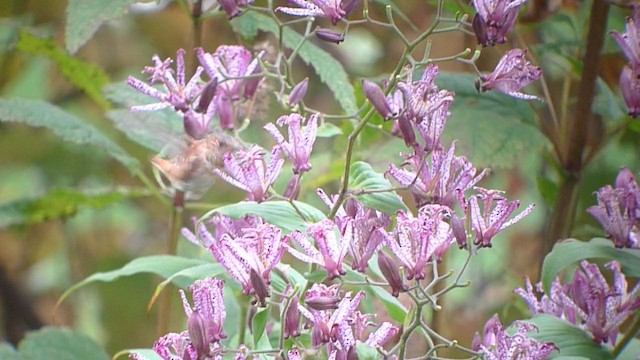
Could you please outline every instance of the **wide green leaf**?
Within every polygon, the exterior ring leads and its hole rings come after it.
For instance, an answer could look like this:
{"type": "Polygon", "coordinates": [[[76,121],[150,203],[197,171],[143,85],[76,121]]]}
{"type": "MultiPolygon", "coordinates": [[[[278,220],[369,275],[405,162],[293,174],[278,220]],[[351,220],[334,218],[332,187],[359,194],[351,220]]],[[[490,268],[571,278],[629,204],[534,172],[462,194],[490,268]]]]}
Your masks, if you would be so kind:
{"type": "Polygon", "coordinates": [[[73,54],[89,40],[103,23],[124,16],[127,12],[129,6],[138,0],[69,0],[67,8],[67,21],[65,31],[65,41],[67,50],[73,54]]]}
{"type": "Polygon", "coordinates": [[[17,352],[10,344],[6,343],[0,343],[0,359],[7,360],[27,360],[24,356],[17,352]]]}
{"type": "Polygon", "coordinates": [[[83,191],[75,189],[54,189],[41,196],[27,199],[21,199],[2,204],[0,204],[0,228],[21,224],[32,224],[54,219],[62,219],[71,217],[76,214],[79,210],[84,208],[101,209],[107,206],[131,197],[135,197],[145,195],[142,191],[127,189],[106,190],[92,191],[83,191]]]}
{"type": "MultiPolygon", "coordinates": [[[[56,63],[62,75],[74,85],[83,91],[93,100],[104,109],[109,108],[109,104],[103,96],[101,91],[102,87],[108,83],[109,79],[105,72],[99,67],[68,55],[64,50],[59,47],[55,41],[48,39],[43,39],[22,30],[17,47],[18,50],[32,55],[43,55],[50,59],[56,63]]],[[[90,4],[93,1],[82,1],[90,4]]]]}
{"type": "Polygon", "coordinates": [[[395,191],[376,192],[359,194],[359,192],[366,191],[391,189],[392,185],[383,175],[374,171],[370,164],[363,162],[356,162],[351,166],[349,180],[349,188],[358,200],[368,207],[378,210],[391,215],[400,210],[406,210],[406,207],[395,191]]]}
{"type": "Polygon", "coordinates": [[[519,164],[522,152],[534,152],[539,150],[546,144],[546,140],[535,124],[535,114],[528,103],[497,92],[492,92],[479,94],[474,88],[475,76],[442,72],[436,81],[440,87],[456,93],[455,100],[450,110],[451,114],[448,120],[443,136],[445,143],[457,140],[457,154],[465,154],[477,167],[511,168],[519,164]]]}
{"type": "Polygon", "coordinates": [[[30,359],[54,359],[77,360],[109,360],[110,358],[106,352],[94,341],[86,335],[74,332],[71,329],[47,327],[37,331],[28,333],[24,340],[19,345],[19,353],[30,359]]]}
{"type": "MultiPolygon", "coordinates": [[[[346,113],[351,114],[355,113],[358,109],[353,87],[346,72],[341,64],[327,52],[310,42],[306,41],[300,48],[298,54],[305,63],[313,67],[320,80],[328,86],[346,113]]],[[[254,12],[247,12],[234,20],[232,24],[238,33],[245,38],[255,38],[259,30],[270,32],[277,36],[280,30],[276,22],[271,18],[266,15],[254,12]]],[[[290,49],[295,49],[303,41],[303,37],[291,28],[284,28],[282,32],[283,36],[283,44],[290,49]]]]}
{"type": "MultiPolygon", "coordinates": [[[[192,259],[168,255],[156,255],[137,258],[129,262],[121,268],[111,271],[95,273],[72,286],[62,295],[58,301],[59,304],[72,293],[80,288],[97,281],[104,282],[110,282],[124,276],[129,276],[144,273],[150,273],[158,275],[165,279],[175,275],[177,273],[192,268],[208,264],[208,263],[202,260],[192,259]]],[[[175,284],[183,287],[191,282],[179,283],[180,277],[175,277],[175,284]]]]}
{"type": "Polygon", "coordinates": [[[526,321],[532,323],[538,328],[538,332],[530,332],[529,336],[539,341],[552,342],[559,350],[559,352],[553,352],[551,358],[572,356],[575,357],[584,357],[593,360],[605,360],[614,359],[610,351],[602,346],[595,343],[590,335],[582,330],[563,320],[550,315],[537,315],[532,319],[526,321]]]}
{"type": "Polygon", "coordinates": [[[319,126],[317,130],[317,137],[324,138],[328,138],[340,135],[343,133],[341,129],[335,125],[331,123],[327,122],[325,122],[319,126]]]}
{"type": "Polygon", "coordinates": [[[115,354],[113,357],[114,360],[124,356],[128,357],[129,353],[130,354],[136,353],[140,360],[163,360],[163,358],[159,355],[152,349],[126,349],[128,350],[123,350],[115,354]]]}
{"type": "Polygon", "coordinates": [[[295,230],[304,231],[310,223],[314,223],[327,218],[320,210],[308,204],[296,201],[295,204],[300,213],[287,201],[270,201],[259,203],[247,201],[237,203],[228,205],[211,210],[202,217],[201,220],[208,219],[216,213],[222,214],[233,218],[238,219],[247,215],[256,215],[287,233],[295,230]]]}
{"type": "Polygon", "coordinates": [[[97,129],[91,125],[87,124],[77,117],[52,104],[43,101],[35,100],[19,99],[15,98],[13,99],[0,99],[0,121],[22,123],[35,127],[43,127],[51,130],[65,140],[79,144],[96,146],[104,150],[110,155],[120,162],[133,173],[140,172],[140,166],[139,162],[124,151],[120,146],[104,135],[97,129]]]}
{"type": "Polygon", "coordinates": [[[213,277],[220,276],[226,273],[226,270],[219,263],[204,263],[204,264],[192,266],[179,271],[168,277],[157,285],[151,300],[149,306],[153,304],[159,295],[166,286],[171,283],[175,283],[184,288],[195,281],[209,277],[213,277]]]}
{"type": "Polygon", "coordinates": [[[264,334],[264,331],[266,327],[267,321],[269,318],[270,309],[268,308],[260,308],[253,317],[252,322],[253,340],[254,348],[258,348],[260,341],[264,334]]]}
{"type": "Polygon", "coordinates": [[[640,254],[637,250],[623,249],[618,249],[614,247],[612,241],[601,238],[595,238],[586,243],[575,239],[568,239],[557,243],[549,254],[545,257],[542,268],[541,278],[545,291],[548,292],[552,283],[555,278],[561,271],[570,267],[577,262],[589,259],[603,259],[609,261],[616,260],[622,265],[622,269],[625,274],[630,277],[640,277],[640,254]]]}

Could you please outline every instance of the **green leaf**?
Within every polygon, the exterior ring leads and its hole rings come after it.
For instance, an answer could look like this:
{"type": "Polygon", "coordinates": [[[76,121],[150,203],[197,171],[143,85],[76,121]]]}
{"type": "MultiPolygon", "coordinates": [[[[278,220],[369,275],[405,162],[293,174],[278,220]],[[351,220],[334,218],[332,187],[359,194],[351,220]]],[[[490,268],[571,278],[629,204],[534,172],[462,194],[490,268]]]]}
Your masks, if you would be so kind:
{"type": "Polygon", "coordinates": [[[290,265],[282,263],[277,264],[277,268],[280,272],[286,276],[294,288],[305,289],[307,285],[307,279],[290,265]]]}
{"type": "Polygon", "coordinates": [[[168,277],[159,284],[157,285],[149,305],[152,305],[155,300],[166,286],[170,283],[174,283],[181,284],[180,287],[185,287],[190,284],[191,284],[197,280],[203,279],[209,277],[214,277],[226,274],[226,270],[219,264],[215,263],[205,263],[203,264],[189,267],[179,271],[168,277]]]}
{"type": "Polygon", "coordinates": [[[67,10],[67,22],[65,30],[65,40],[67,51],[74,53],[89,40],[103,23],[124,16],[127,12],[129,6],[138,0],[69,0],[67,10]]]}
{"type": "Polygon", "coordinates": [[[0,343],[0,359],[7,360],[26,360],[24,356],[23,356],[14,349],[10,344],[6,343],[0,343]]]}
{"type": "Polygon", "coordinates": [[[380,359],[380,355],[375,348],[372,347],[362,342],[358,341],[357,340],[356,348],[356,352],[360,360],[375,360],[380,359]]]}
{"type": "Polygon", "coordinates": [[[18,200],[0,204],[0,228],[21,224],[31,224],[38,223],[52,219],[62,219],[71,217],[76,214],[79,210],[84,208],[101,209],[107,206],[131,197],[141,196],[145,193],[136,190],[126,189],[120,189],[108,191],[103,190],[95,191],[82,191],[75,189],[54,189],[39,197],[18,200]]]}
{"type": "Polygon", "coordinates": [[[37,331],[28,333],[26,337],[19,345],[19,352],[27,358],[36,359],[54,359],[77,360],[109,360],[110,358],[106,352],[100,348],[98,344],[86,335],[76,333],[68,329],[48,327],[37,331]]]}
{"type": "Polygon", "coordinates": [[[140,360],[163,360],[163,358],[158,355],[153,349],[126,349],[128,350],[123,350],[115,354],[113,357],[114,360],[119,358],[122,356],[126,356],[128,359],[128,355],[134,353],[138,354],[140,360]]]}
{"type": "Polygon", "coordinates": [[[615,94],[603,79],[598,76],[596,84],[596,94],[592,106],[593,112],[599,115],[610,124],[616,124],[622,121],[627,115],[626,105],[624,103],[622,96],[615,94]]]}
{"type": "Polygon", "coordinates": [[[96,146],[104,150],[121,163],[132,173],[137,173],[141,170],[139,162],[124,151],[120,146],[104,135],[97,129],[90,125],[85,123],[80,119],[56,106],[43,101],[20,99],[14,99],[0,99],[0,121],[22,123],[35,127],[44,127],[51,130],[63,139],[69,141],[79,144],[83,144],[96,146]]]}
{"type": "MultiPolygon", "coordinates": [[[[57,65],[62,75],[74,85],[83,91],[94,101],[104,109],[108,109],[110,105],[103,96],[101,90],[109,81],[109,79],[105,72],[99,67],[93,64],[88,63],[68,55],[63,50],[59,48],[55,41],[48,39],[43,39],[35,36],[27,32],[21,31],[17,49],[28,54],[38,55],[42,55],[54,61],[57,65]]],[[[81,1],[88,4],[94,3],[92,1],[81,1]]]]}
{"type": "Polygon", "coordinates": [[[532,323],[538,328],[538,332],[529,332],[528,336],[539,341],[554,343],[560,352],[553,352],[551,358],[572,356],[573,357],[584,357],[591,360],[605,360],[614,359],[613,355],[605,348],[595,343],[589,334],[563,320],[553,316],[547,315],[537,315],[533,319],[526,321],[532,323]]]}
{"type": "Polygon", "coordinates": [[[305,218],[303,218],[297,213],[295,208],[287,201],[271,201],[259,203],[248,201],[244,201],[214,209],[205,214],[200,220],[208,219],[216,213],[222,214],[237,219],[250,214],[258,216],[273,225],[288,233],[294,230],[305,231],[308,225],[325,219],[326,217],[320,210],[308,204],[296,201],[294,202],[297,207],[305,218]]]}
{"type": "Polygon", "coordinates": [[[600,238],[594,238],[588,242],[584,242],[574,239],[568,239],[557,243],[549,254],[545,257],[542,268],[541,280],[545,290],[548,294],[551,285],[556,276],[563,270],[582,260],[593,259],[603,259],[608,261],[617,260],[622,266],[622,270],[627,276],[636,278],[640,277],[640,254],[637,250],[615,248],[611,240],[600,238]]]}
{"type": "MultiPolygon", "coordinates": [[[[351,114],[355,113],[358,109],[354,93],[354,89],[342,65],[327,52],[307,40],[299,49],[299,55],[305,63],[312,66],[322,82],[328,86],[346,113],[351,114]]],[[[254,38],[259,30],[270,32],[276,36],[278,36],[280,29],[273,19],[265,15],[254,12],[247,12],[241,16],[236,18],[232,23],[237,32],[242,36],[246,38],[254,38]]],[[[285,46],[291,49],[295,49],[303,41],[303,37],[291,28],[283,28],[283,42],[285,46]]]]}
{"type": "Polygon", "coordinates": [[[333,124],[328,122],[324,122],[318,127],[317,132],[317,137],[324,138],[328,138],[340,135],[343,133],[341,129],[333,124]]]}
{"type": "Polygon", "coordinates": [[[480,94],[474,89],[475,76],[442,72],[436,81],[441,88],[456,92],[455,100],[450,109],[451,113],[442,138],[447,142],[457,140],[457,153],[464,154],[478,167],[507,168],[515,167],[521,160],[521,153],[526,152],[534,152],[540,150],[547,142],[535,124],[535,115],[527,101],[519,100],[498,92],[492,92],[480,94]]]}
{"type": "Polygon", "coordinates": [[[260,308],[253,317],[252,322],[253,338],[254,348],[257,349],[261,339],[263,336],[267,321],[269,318],[269,308],[260,308]]]}
{"type": "MultiPolygon", "coordinates": [[[[204,265],[209,263],[202,260],[190,259],[177,256],[165,255],[156,255],[137,258],[124,265],[122,268],[106,272],[100,272],[93,274],[69,288],[58,300],[58,304],[65,300],[71,294],[80,288],[97,281],[104,282],[111,282],[121,277],[134,275],[144,273],[150,273],[158,275],[166,279],[184,270],[204,265]]],[[[182,283],[176,281],[177,285],[183,287],[190,284],[190,282],[182,283]]]]}
{"type": "Polygon", "coordinates": [[[369,207],[383,212],[392,215],[399,210],[406,210],[406,207],[395,191],[377,192],[357,195],[360,191],[375,190],[381,190],[393,188],[391,183],[381,174],[374,171],[370,164],[363,162],[356,162],[351,166],[349,180],[349,189],[354,193],[356,198],[365,205],[369,207]]]}

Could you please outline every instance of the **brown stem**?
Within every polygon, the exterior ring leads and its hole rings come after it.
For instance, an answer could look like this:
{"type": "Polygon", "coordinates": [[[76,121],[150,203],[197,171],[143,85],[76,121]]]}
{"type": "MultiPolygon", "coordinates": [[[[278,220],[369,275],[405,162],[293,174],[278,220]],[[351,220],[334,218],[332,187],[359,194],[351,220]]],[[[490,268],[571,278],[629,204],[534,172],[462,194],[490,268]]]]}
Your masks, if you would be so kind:
{"type": "Polygon", "coordinates": [[[549,252],[557,240],[569,237],[574,222],[577,205],[577,196],[581,174],[585,165],[584,158],[588,129],[592,128],[591,123],[596,120],[591,111],[601,60],[600,56],[604,41],[606,30],[609,5],[605,0],[594,0],[592,4],[589,25],[586,50],[583,60],[583,67],[578,94],[578,99],[574,117],[569,117],[563,120],[561,135],[562,136],[561,151],[558,157],[565,173],[547,231],[544,248],[545,254],[549,252]]]}

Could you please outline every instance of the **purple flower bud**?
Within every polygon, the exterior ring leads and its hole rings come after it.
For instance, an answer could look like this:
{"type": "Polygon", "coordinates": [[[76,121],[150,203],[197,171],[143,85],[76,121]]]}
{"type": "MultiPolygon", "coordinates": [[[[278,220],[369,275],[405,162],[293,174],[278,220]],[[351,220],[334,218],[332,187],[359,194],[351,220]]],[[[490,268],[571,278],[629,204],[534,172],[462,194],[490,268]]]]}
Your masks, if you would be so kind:
{"type": "Polygon", "coordinates": [[[188,322],[188,333],[192,344],[199,357],[205,357],[209,355],[209,344],[208,342],[210,337],[207,334],[207,327],[204,319],[196,309],[189,317],[188,322]]]}
{"type": "Polygon", "coordinates": [[[308,85],[308,78],[305,78],[302,82],[298,83],[292,90],[289,96],[288,105],[291,106],[295,105],[303,99],[307,91],[308,85]]]}
{"type": "Polygon", "coordinates": [[[234,129],[234,117],[232,105],[232,102],[228,99],[220,97],[219,104],[219,113],[220,127],[223,129],[234,129]]]}
{"type": "Polygon", "coordinates": [[[310,308],[314,310],[321,311],[337,309],[340,299],[335,297],[325,296],[314,296],[316,297],[308,298],[304,301],[310,308]]]}
{"type": "Polygon", "coordinates": [[[319,29],[315,31],[315,35],[321,40],[338,44],[344,41],[344,35],[327,29],[319,29]]]}
{"type": "Polygon", "coordinates": [[[240,15],[242,12],[238,7],[235,0],[218,0],[218,2],[227,15],[229,20],[230,20],[240,15]]]}
{"type": "Polygon", "coordinates": [[[407,147],[411,147],[416,144],[415,133],[413,127],[409,118],[403,114],[397,120],[397,124],[403,139],[407,147]]]}
{"type": "Polygon", "coordinates": [[[365,79],[363,79],[362,84],[363,92],[365,96],[371,103],[379,114],[383,116],[383,118],[387,119],[393,116],[389,103],[384,93],[380,87],[375,83],[365,79]]]}
{"type": "Polygon", "coordinates": [[[627,106],[629,115],[635,118],[640,117],[640,70],[634,71],[630,66],[625,66],[622,71],[620,78],[620,88],[625,102],[627,106]]]}
{"type": "Polygon", "coordinates": [[[454,236],[458,244],[461,249],[467,247],[467,239],[465,227],[461,219],[457,215],[453,214],[450,220],[450,225],[454,236]]]}
{"type": "Polygon", "coordinates": [[[297,295],[295,295],[290,299],[289,305],[285,311],[284,328],[284,335],[285,339],[291,337],[296,337],[300,335],[299,324],[299,312],[298,308],[299,304],[299,300],[297,295]]]}
{"type": "Polygon", "coordinates": [[[263,277],[259,274],[252,268],[250,272],[250,278],[251,284],[255,293],[256,299],[259,303],[261,307],[266,306],[265,299],[270,296],[269,289],[263,277]]]}
{"type": "Polygon", "coordinates": [[[296,174],[288,183],[283,194],[285,198],[294,200],[298,198],[300,191],[300,184],[299,180],[300,178],[300,174],[296,174]]]}
{"type": "Polygon", "coordinates": [[[202,113],[206,112],[210,104],[213,100],[216,93],[217,85],[217,79],[213,78],[205,87],[203,90],[195,110],[198,112],[202,113]]]}
{"type": "Polygon", "coordinates": [[[398,297],[400,292],[404,292],[408,289],[403,280],[399,272],[399,268],[395,262],[388,256],[384,252],[380,251],[378,253],[378,264],[383,275],[391,287],[393,296],[398,297]]]}
{"type": "Polygon", "coordinates": [[[209,132],[208,123],[204,123],[198,120],[197,114],[192,111],[188,111],[183,117],[183,124],[186,135],[187,134],[194,139],[199,140],[205,138],[209,132]]]}

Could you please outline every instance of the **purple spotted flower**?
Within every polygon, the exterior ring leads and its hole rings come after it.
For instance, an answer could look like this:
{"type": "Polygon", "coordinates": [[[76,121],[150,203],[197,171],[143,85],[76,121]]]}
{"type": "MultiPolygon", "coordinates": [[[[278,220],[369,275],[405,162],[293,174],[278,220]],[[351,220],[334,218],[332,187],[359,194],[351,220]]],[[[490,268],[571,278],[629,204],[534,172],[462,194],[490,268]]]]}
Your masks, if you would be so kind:
{"type": "Polygon", "coordinates": [[[483,46],[501,44],[506,43],[506,35],[515,24],[520,6],[527,0],[473,0],[472,4],[475,7],[477,12],[473,19],[472,24],[478,43],[483,46]]]}
{"type": "Polygon", "coordinates": [[[472,350],[482,352],[485,360],[502,360],[506,359],[519,360],[546,360],[551,353],[557,349],[554,344],[549,342],[543,343],[530,338],[525,335],[529,332],[538,330],[535,326],[523,322],[517,321],[512,325],[517,329],[513,335],[508,335],[496,314],[484,326],[483,334],[476,333],[472,345],[472,350]]]}
{"type": "Polygon", "coordinates": [[[537,80],[542,76],[542,71],[539,67],[531,65],[526,59],[526,50],[516,49],[512,49],[505,54],[501,59],[493,72],[487,75],[481,76],[477,85],[478,90],[484,92],[492,90],[497,90],[513,97],[525,100],[540,100],[537,96],[520,93],[520,89],[537,80]]]}
{"type": "Polygon", "coordinates": [[[370,334],[365,343],[366,344],[373,347],[381,347],[389,340],[393,337],[399,332],[399,328],[388,322],[385,322],[380,325],[376,331],[370,334]]]}
{"type": "Polygon", "coordinates": [[[397,127],[409,147],[415,145],[414,127],[418,131],[425,143],[423,149],[429,151],[439,146],[439,140],[449,114],[449,109],[454,99],[454,93],[446,90],[440,90],[435,84],[435,79],[438,74],[438,66],[431,63],[424,71],[422,77],[419,81],[413,82],[411,71],[405,81],[398,83],[396,92],[387,98],[391,108],[392,113],[398,114],[397,127]]]}
{"type": "Polygon", "coordinates": [[[627,58],[633,70],[637,73],[640,69],[640,6],[635,6],[634,8],[633,15],[626,18],[626,30],[623,34],[616,31],[611,31],[610,33],[618,43],[624,54],[627,58]]]}
{"type": "Polygon", "coordinates": [[[158,100],[159,102],[143,105],[132,106],[131,111],[152,111],[170,107],[183,118],[185,132],[194,139],[201,139],[211,132],[210,124],[217,111],[216,104],[206,90],[210,88],[201,79],[203,68],[199,66],[191,79],[187,82],[185,78],[184,49],[179,49],[176,54],[176,70],[171,69],[172,59],[161,60],[157,55],[153,57],[154,65],[145,68],[142,73],[149,75],[148,84],[133,77],[127,78],[127,83],[135,89],[142,93],[158,100]],[[152,86],[160,84],[160,88],[152,86]]]}
{"type": "Polygon", "coordinates": [[[302,16],[325,17],[329,18],[334,26],[342,19],[345,18],[357,7],[359,0],[289,0],[290,3],[299,6],[295,8],[289,7],[278,7],[276,11],[295,16],[302,16]]]}
{"type": "Polygon", "coordinates": [[[406,169],[401,169],[392,164],[389,166],[388,175],[401,185],[409,187],[418,206],[422,206],[426,204],[440,204],[452,208],[459,193],[464,193],[478,183],[487,173],[486,169],[477,174],[477,170],[465,157],[455,156],[455,143],[453,143],[448,151],[437,149],[430,154],[431,160],[429,163],[425,155],[419,148],[413,155],[406,155],[406,161],[402,164],[406,169]]]}
{"type": "Polygon", "coordinates": [[[491,240],[497,233],[514,224],[529,214],[533,209],[535,205],[531,204],[516,216],[510,219],[511,216],[520,204],[518,200],[510,202],[502,196],[503,191],[484,189],[476,186],[478,194],[470,197],[469,202],[469,209],[471,222],[471,226],[475,236],[474,244],[484,247],[491,247],[491,240]]]}
{"type": "Polygon", "coordinates": [[[233,237],[226,233],[217,239],[202,225],[198,230],[199,236],[205,243],[209,244],[209,250],[220,264],[225,268],[231,277],[242,285],[244,295],[253,294],[262,305],[265,299],[269,295],[267,285],[271,283],[270,272],[279,262],[284,250],[281,231],[273,225],[263,223],[253,227],[243,228],[241,237],[233,237]]]}
{"type": "Polygon", "coordinates": [[[264,201],[268,196],[267,190],[275,181],[284,163],[284,159],[280,159],[280,148],[276,146],[273,148],[268,164],[265,159],[265,151],[257,146],[253,146],[246,150],[241,150],[233,154],[229,153],[225,154],[223,162],[225,171],[218,169],[214,169],[214,173],[230,184],[247,192],[249,200],[260,202],[264,201]]]}
{"type": "Polygon", "coordinates": [[[229,20],[230,20],[242,14],[241,8],[249,4],[253,3],[253,0],[217,0],[221,8],[227,15],[229,20]]]}
{"type": "MultiPolygon", "coordinates": [[[[312,344],[316,347],[322,344],[327,344],[328,359],[347,359],[347,355],[355,349],[356,340],[354,336],[350,320],[353,316],[358,306],[361,299],[366,295],[361,291],[352,296],[352,292],[347,292],[339,302],[335,308],[323,310],[309,309],[301,305],[299,307],[301,314],[311,323],[312,329],[312,344]]],[[[306,292],[306,298],[312,301],[316,298],[324,298],[337,296],[337,288],[333,287],[328,287],[322,284],[315,284],[306,292]]]]}
{"type": "Polygon", "coordinates": [[[347,254],[352,235],[348,234],[342,236],[334,223],[327,219],[315,224],[309,225],[305,233],[298,231],[291,232],[287,237],[299,246],[303,251],[300,251],[289,245],[285,245],[288,251],[295,257],[307,263],[314,263],[324,267],[330,280],[346,274],[346,271],[342,267],[344,259],[347,254]],[[314,239],[315,246],[309,241],[309,237],[314,239]]]}
{"type": "Polygon", "coordinates": [[[434,259],[438,260],[454,241],[449,225],[442,220],[450,215],[450,208],[439,205],[426,205],[419,210],[417,217],[413,217],[411,213],[406,213],[402,211],[398,211],[396,227],[392,235],[386,238],[386,244],[405,268],[406,276],[409,281],[414,278],[418,280],[423,279],[427,276],[424,271],[427,264],[434,259]]]}
{"type": "MultiPolygon", "coordinates": [[[[208,249],[214,242],[210,239],[215,239],[215,241],[219,241],[223,235],[227,234],[232,238],[241,238],[244,234],[246,229],[255,228],[265,222],[260,217],[248,215],[239,219],[234,219],[224,215],[216,214],[201,224],[202,225],[198,230],[198,236],[188,228],[183,228],[180,233],[189,241],[195,245],[208,249]],[[207,229],[212,228],[212,233],[207,229]]],[[[193,218],[194,230],[198,224],[198,218],[193,218]]]]}
{"type": "Polygon", "coordinates": [[[615,345],[619,327],[640,308],[640,285],[636,285],[630,292],[625,276],[621,271],[619,262],[614,261],[608,263],[604,266],[613,273],[611,286],[596,265],[583,261],[580,266],[575,272],[571,282],[562,286],[558,278],[551,287],[549,294],[543,294],[541,284],[536,285],[536,292],[528,279],[524,289],[520,288],[514,291],[525,301],[533,315],[538,314],[549,314],[563,319],[591,333],[596,343],[607,343],[611,345],[615,345]]]}
{"type": "Polygon", "coordinates": [[[625,102],[627,106],[629,115],[635,118],[640,117],[640,70],[635,71],[629,66],[625,66],[622,71],[620,77],[620,88],[625,102]]]}
{"type": "Polygon", "coordinates": [[[636,180],[632,172],[624,167],[620,172],[616,180],[615,189],[608,184],[597,191],[597,195],[598,205],[590,207],[587,211],[598,220],[605,230],[609,237],[611,237],[616,247],[621,248],[625,247],[634,248],[640,248],[640,189],[636,180]]]}
{"type": "Polygon", "coordinates": [[[289,158],[293,164],[293,170],[294,174],[298,174],[309,171],[312,167],[309,160],[313,145],[316,139],[317,123],[317,115],[312,115],[306,125],[303,128],[304,117],[296,113],[288,115],[282,116],[275,122],[280,126],[288,125],[288,142],[282,135],[273,123],[267,123],[264,127],[275,140],[287,158],[289,158]]]}

